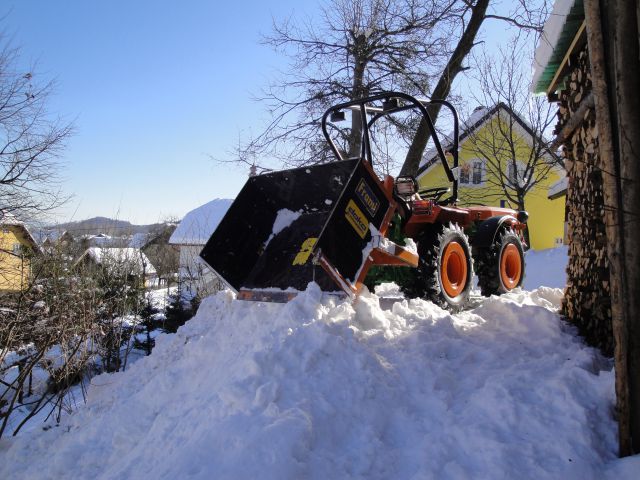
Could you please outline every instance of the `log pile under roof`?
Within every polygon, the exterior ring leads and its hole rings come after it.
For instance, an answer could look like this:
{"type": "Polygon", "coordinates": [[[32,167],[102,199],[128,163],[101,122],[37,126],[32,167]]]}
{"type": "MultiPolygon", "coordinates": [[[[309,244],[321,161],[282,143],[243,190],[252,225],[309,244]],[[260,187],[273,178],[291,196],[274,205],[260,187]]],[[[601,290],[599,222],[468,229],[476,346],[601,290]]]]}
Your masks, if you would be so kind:
{"type": "Polygon", "coordinates": [[[612,334],[609,271],[607,256],[602,175],[598,147],[598,134],[593,103],[585,104],[591,97],[591,77],[587,45],[570,57],[569,73],[564,90],[560,90],[557,133],[566,133],[566,125],[575,125],[570,135],[563,135],[562,149],[565,157],[565,165],[569,179],[566,203],[567,225],[570,251],[567,269],[567,286],[562,311],[568,321],[576,325],[587,341],[609,355],[613,354],[614,342],[612,334]]]}

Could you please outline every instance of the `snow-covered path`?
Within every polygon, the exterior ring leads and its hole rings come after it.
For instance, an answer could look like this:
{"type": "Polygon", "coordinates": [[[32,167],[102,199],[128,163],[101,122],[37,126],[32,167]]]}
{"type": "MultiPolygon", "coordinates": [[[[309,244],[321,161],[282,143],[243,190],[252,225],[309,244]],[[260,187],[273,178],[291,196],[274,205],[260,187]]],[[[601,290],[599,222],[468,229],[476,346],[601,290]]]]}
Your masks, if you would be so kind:
{"type": "Polygon", "coordinates": [[[227,292],[204,301],[197,315],[174,335],[160,335],[154,353],[133,365],[127,372],[93,378],[88,405],[47,432],[34,432],[0,442],[0,478],[70,478],[327,479],[360,478],[375,479],[552,478],[573,479],[628,478],[640,466],[637,460],[615,460],[616,429],[613,417],[613,375],[609,362],[584,344],[555,313],[562,291],[546,288],[487,299],[476,309],[453,316],[424,300],[398,301],[387,311],[380,308],[376,295],[364,295],[355,306],[325,298],[313,286],[286,305],[240,302],[227,292]]]}

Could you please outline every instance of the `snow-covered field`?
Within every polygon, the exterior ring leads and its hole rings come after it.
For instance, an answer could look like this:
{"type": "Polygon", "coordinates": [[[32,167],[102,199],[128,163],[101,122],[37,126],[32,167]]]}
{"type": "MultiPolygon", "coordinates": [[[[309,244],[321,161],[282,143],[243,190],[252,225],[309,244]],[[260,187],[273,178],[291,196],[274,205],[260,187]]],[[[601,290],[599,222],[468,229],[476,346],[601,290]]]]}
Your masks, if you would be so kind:
{"type": "MultiPolygon", "coordinates": [[[[346,478],[379,479],[565,479],[638,478],[640,457],[616,460],[616,425],[613,418],[614,380],[610,361],[584,345],[574,330],[557,316],[562,289],[544,287],[487,299],[473,310],[453,315],[423,300],[400,300],[381,308],[378,296],[365,293],[355,305],[324,296],[314,285],[287,305],[236,301],[229,291],[204,300],[196,316],[174,335],[159,334],[153,354],[136,362],[126,372],[93,378],[88,404],[46,432],[36,430],[0,441],[0,478],[58,478],[339,479],[346,478]]],[[[553,283],[566,262],[566,250],[528,253],[529,283],[553,283]]]]}

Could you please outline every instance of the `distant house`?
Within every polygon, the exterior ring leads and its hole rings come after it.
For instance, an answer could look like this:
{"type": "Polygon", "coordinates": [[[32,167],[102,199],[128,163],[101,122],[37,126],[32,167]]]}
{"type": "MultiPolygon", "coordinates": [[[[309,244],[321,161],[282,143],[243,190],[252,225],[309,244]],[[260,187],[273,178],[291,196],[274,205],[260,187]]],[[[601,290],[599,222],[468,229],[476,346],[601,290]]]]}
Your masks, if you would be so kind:
{"type": "Polygon", "coordinates": [[[74,237],[68,230],[49,229],[45,230],[41,230],[34,235],[44,251],[49,251],[55,249],[68,250],[74,242],[74,237]]]}
{"type": "Polygon", "coordinates": [[[116,241],[120,242],[122,240],[118,237],[113,237],[103,233],[92,235],[85,235],[80,238],[83,243],[87,248],[92,247],[100,247],[104,248],[109,247],[113,247],[116,241]]]}
{"type": "Polygon", "coordinates": [[[222,285],[220,280],[201,259],[199,255],[202,249],[213,233],[231,205],[234,200],[228,199],[215,199],[187,213],[169,239],[169,243],[178,247],[180,252],[179,257],[179,280],[184,293],[203,297],[220,289],[222,285]]]}
{"type": "MultiPolygon", "coordinates": [[[[500,103],[491,108],[478,107],[467,121],[462,124],[459,136],[459,185],[458,204],[462,206],[481,204],[499,207],[518,208],[510,203],[504,189],[515,190],[516,185],[526,185],[525,172],[535,149],[544,143],[524,120],[505,104],[500,103]],[[509,132],[508,148],[499,149],[490,163],[478,153],[486,145],[497,144],[495,138],[501,132],[509,132]],[[512,145],[515,151],[515,168],[511,150],[512,145]]],[[[565,171],[556,164],[556,160],[550,152],[546,151],[537,165],[538,170],[527,174],[536,180],[525,195],[525,207],[529,214],[528,228],[531,248],[537,250],[555,247],[564,243],[564,221],[565,199],[562,195],[550,195],[552,186],[561,185],[566,177],[565,171]]],[[[419,169],[417,179],[421,188],[428,188],[449,185],[446,175],[434,149],[425,154],[425,162],[419,169]]],[[[442,148],[450,148],[450,143],[446,142],[442,148]]],[[[494,156],[493,149],[489,147],[487,151],[494,156]]],[[[503,143],[508,143],[500,138],[503,143]]]]}
{"type": "Polygon", "coordinates": [[[24,290],[28,285],[31,269],[31,258],[34,253],[40,252],[40,248],[24,223],[20,221],[10,213],[0,211],[0,292],[18,292],[24,290]]]}
{"type": "Polygon", "coordinates": [[[158,286],[158,276],[155,268],[146,256],[140,249],[132,248],[111,248],[89,247],[75,263],[75,267],[81,265],[88,268],[102,268],[107,270],[111,274],[129,278],[130,279],[139,279],[144,282],[144,286],[148,288],[158,286]]]}

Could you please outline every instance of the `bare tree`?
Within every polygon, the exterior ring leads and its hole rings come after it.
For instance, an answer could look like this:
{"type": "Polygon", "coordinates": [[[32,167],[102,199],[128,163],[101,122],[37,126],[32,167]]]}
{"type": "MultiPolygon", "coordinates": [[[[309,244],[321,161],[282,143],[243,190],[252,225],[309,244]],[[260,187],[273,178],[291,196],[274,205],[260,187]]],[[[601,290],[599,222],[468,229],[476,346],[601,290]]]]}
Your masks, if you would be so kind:
{"type": "Polygon", "coordinates": [[[485,123],[482,130],[473,130],[468,137],[471,152],[485,163],[485,183],[493,187],[474,194],[475,190],[469,189],[462,200],[476,203],[490,201],[492,193],[497,198],[505,198],[515,208],[525,211],[525,198],[531,189],[548,178],[552,169],[561,165],[559,159],[550,149],[545,134],[555,122],[555,107],[540,96],[532,96],[529,92],[531,58],[525,47],[518,39],[514,39],[510,44],[500,50],[496,56],[491,56],[484,52],[476,57],[476,79],[480,87],[479,93],[473,97],[481,104],[490,108],[483,110],[493,117],[485,123]]]}
{"type": "Polygon", "coordinates": [[[42,412],[59,420],[61,414],[68,406],[70,388],[83,379],[93,362],[93,344],[99,333],[95,320],[101,302],[98,293],[90,277],[71,275],[63,256],[56,252],[46,252],[38,257],[34,270],[33,281],[23,292],[3,295],[0,311],[0,437],[10,431],[14,436],[30,420],[42,412]]]}
{"type": "Polygon", "coordinates": [[[100,303],[95,320],[101,330],[97,339],[95,347],[104,369],[109,372],[122,371],[126,369],[129,354],[133,346],[132,336],[139,321],[139,315],[146,305],[145,290],[145,279],[149,266],[143,254],[135,249],[113,248],[104,248],[93,256],[88,252],[76,262],[74,267],[80,275],[92,279],[99,295],[100,303]]]}
{"type": "MultiPolygon", "coordinates": [[[[440,99],[447,99],[451,92],[454,81],[458,74],[468,69],[464,64],[464,60],[476,44],[476,38],[482,25],[488,20],[498,20],[518,28],[520,33],[540,35],[548,13],[548,7],[551,2],[544,0],[536,1],[518,0],[512,5],[511,10],[503,14],[496,13],[501,3],[487,0],[480,0],[473,2],[464,0],[463,2],[467,7],[461,17],[461,31],[458,42],[431,93],[431,98],[440,99]]],[[[429,142],[431,134],[428,129],[425,121],[421,120],[415,132],[400,172],[401,175],[416,175],[426,147],[429,142]]],[[[442,106],[438,104],[430,104],[427,109],[433,123],[436,123],[442,106]]]]}
{"type": "MultiPolygon", "coordinates": [[[[254,164],[257,156],[268,155],[286,164],[315,163],[331,159],[319,129],[320,116],[330,106],[336,103],[362,97],[377,91],[399,89],[422,96],[426,95],[434,78],[446,61],[458,19],[465,6],[454,0],[331,0],[323,7],[317,21],[295,22],[290,19],[274,25],[273,33],[265,39],[265,43],[288,56],[291,60],[290,69],[275,83],[268,87],[260,98],[266,105],[272,120],[261,134],[238,147],[239,158],[244,162],[254,164]]],[[[358,155],[360,148],[360,130],[359,117],[352,116],[351,127],[340,140],[341,146],[351,155],[358,155]]]]}
{"type": "Polygon", "coordinates": [[[156,269],[159,279],[166,281],[167,287],[173,281],[175,281],[179,267],[179,250],[177,246],[169,244],[169,240],[179,221],[178,219],[168,219],[154,226],[149,233],[146,242],[141,246],[141,250],[149,259],[156,269]]]}
{"type": "Polygon", "coordinates": [[[54,81],[40,82],[37,75],[32,69],[25,71],[20,68],[20,51],[11,45],[4,36],[0,35],[0,207],[6,212],[12,212],[23,219],[27,219],[57,207],[67,199],[61,194],[58,173],[60,166],[59,156],[72,132],[72,126],[62,120],[51,115],[48,109],[48,102],[54,87],[54,81]]]}
{"type": "Polygon", "coordinates": [[[605,206],[603,210],[606,227],[608,256],[611,275],[612,328],[616,342],[615,353],[615,364],[620,456],[637,454],[640,450],[640,296],[636,293],[640,280],[640,257],[637,244],[640,236],[640,164],[638,160],[640,149],[640,97],[637,92],[637,84],[640,73],[640,11],[637,3],[612,0],[605,2],[586,0],[585,5],[585,16],[595,104],[599,149],[602,165],[605,206]]]}
{"type": "MultiPolygon", "coordinates": [[[[258,98],[266,104],[271,120],[262,133],[246,142],[239,141],[236,161],[264,168],[264,158],[275,159],[286,166],[323,162],[332,159],[319,130],[320,115],[331,105],[384,90],[401,90],[421,97],[448,98],[456,75],[465,70],[464,59],[476,43],[476,37],[484,21],[492,18],[524,30],[536,32],[540,30],[546,13],[546,0],[531,3],[519,0],[512,11],[499,13],[500,4],[490,8],[490,0],[433,0],[429,1],[405,0],[327,0],[316,21],[297,22],[290,19],[274,25],[274,32],[264,41],[288,56],[291,61],[289,69],[258,98]]],[[[415,174],[429,139],[426,125],[410,117],[398,125],[398,131],[392,137],[409,147],[400,173],[415,174]]],[[[361,127],[357,116],[351,116],[351,128],[344,129],[337,143],[350,156],[359,155],[361,127]]],[[[429,111],[434,121],[438,116],[439,106],[433,106],[429,111]]]]}

